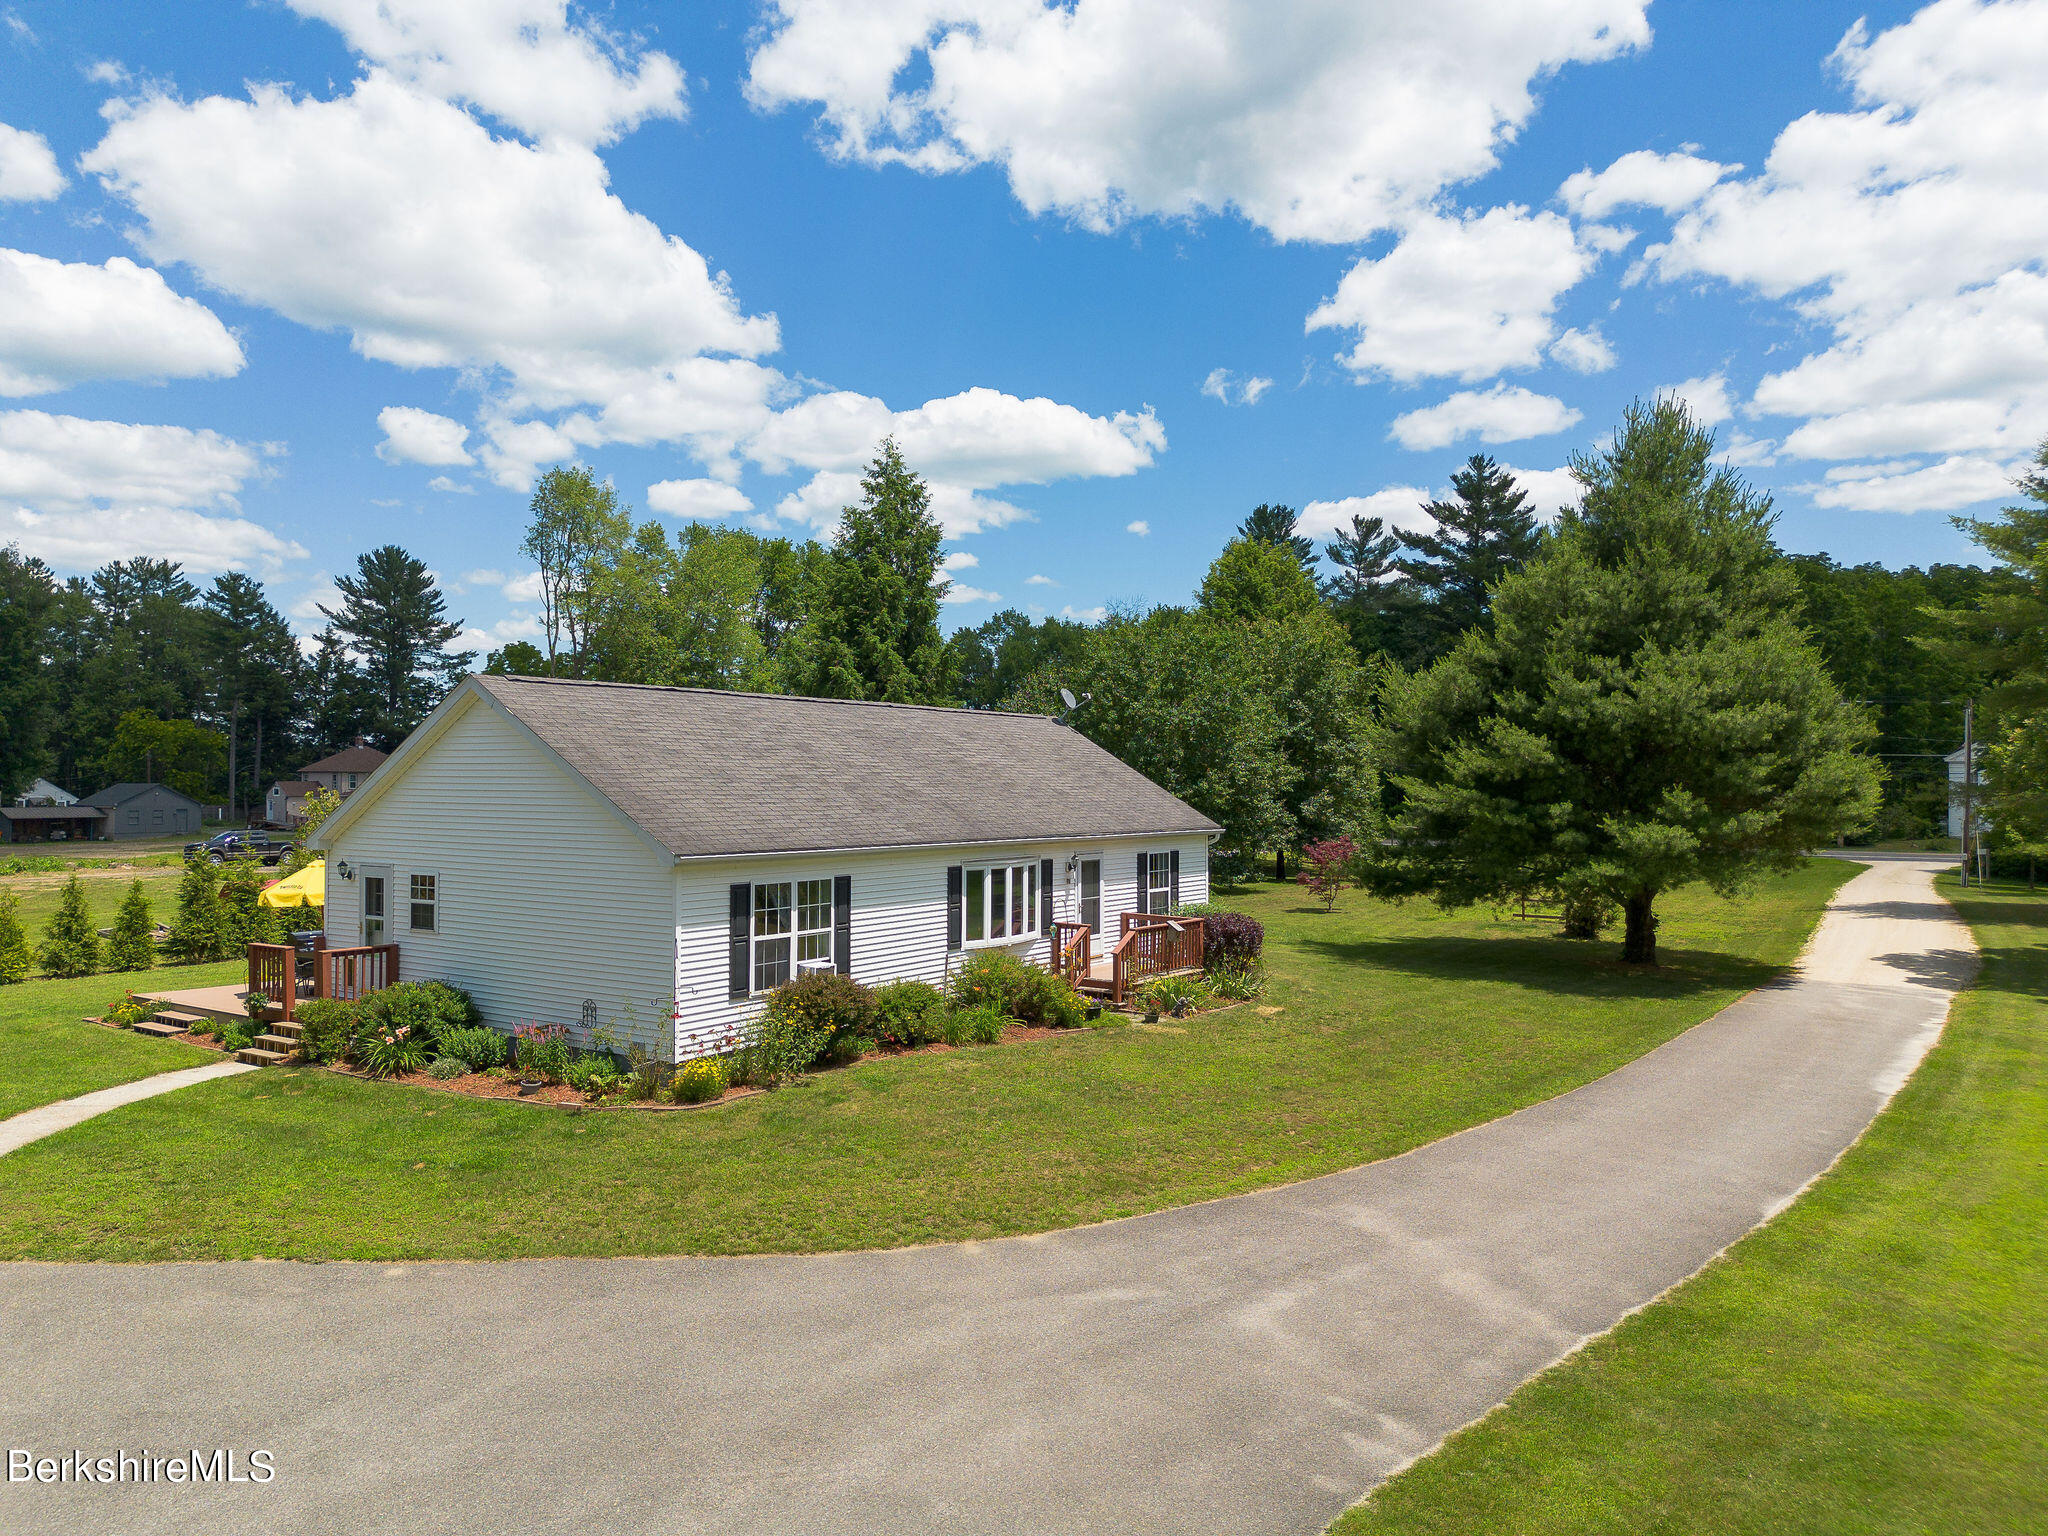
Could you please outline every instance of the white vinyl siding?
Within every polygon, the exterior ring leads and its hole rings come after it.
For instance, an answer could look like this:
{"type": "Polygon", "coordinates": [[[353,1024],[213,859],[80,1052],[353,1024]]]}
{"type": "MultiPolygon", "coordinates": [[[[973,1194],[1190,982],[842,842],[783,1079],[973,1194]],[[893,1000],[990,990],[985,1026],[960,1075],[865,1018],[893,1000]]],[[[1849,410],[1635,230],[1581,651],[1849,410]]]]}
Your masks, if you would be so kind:
{"type": "Polygon", "coordinates": [[[401,979],[444,979],[473,993],[488,1024],[505,1031],[525,1022],[563,1023],[580,1042],[585,1000],[595,1002],[597,1020],[658,1053],[668,1042],[675,908],[674,865],[515,724],[483,701],[472,701],[341,831],[327,851],[327,930],[334,945],[358,944],[362,880],[343,881],[337,864],[390,866],[386,939],[398,944],[401,979]],[[407,927],[415,874],[433,876],[434,931],[407,927]]]}
{"type": "MultiPolygon", "coordinates": [[[[1208,899],[1208,845],[1196,836],[1186,840],[1114,840],[1021,845],[1011,847],[688,861],[676,869],[676,1060],[723,1049],[760,1011],[761,997],[729,998],[730,887],[734,884],[791,883],[847,875],[851,881],[851,975],[869,986],[906,978],[942,984],[949,970],[976,950],[947,951],[946,871],[952,865],[975,868],[1029,866],[1049,857],[1054,863],[1054,916],[1075,921],[1079,902],[1078,868],[1070,880],[1065,866],[1072,855],[1101,855],[1103,927],[1113,947],[1125,912],[1137,911],[1136,855],[1141,851],[1180,851],[1181,900],[1186,904],[1208,899]]],[[[1043,966],[1049,959],[1049,937],[1041,932],[1024,939],[984,943],[1043,966]]]]}

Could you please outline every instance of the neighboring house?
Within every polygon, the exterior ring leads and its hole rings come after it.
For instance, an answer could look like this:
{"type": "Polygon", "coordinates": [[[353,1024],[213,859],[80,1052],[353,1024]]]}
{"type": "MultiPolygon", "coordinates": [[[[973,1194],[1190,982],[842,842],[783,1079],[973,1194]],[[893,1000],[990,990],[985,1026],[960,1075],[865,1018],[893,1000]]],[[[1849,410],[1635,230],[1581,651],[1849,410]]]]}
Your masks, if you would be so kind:
{"type": "Polygon", "coordinates": [[[105,813],[98,808],[74,804],[56,806],[49,805],[0,807],[0,841],[11,843],[92,840],[104,837],[105,813]]]}
{"type": "Polygon", "coordinates": [[[17,798],[16,804],[23,807],[36,806],[68,806],[77,804],[78,797],[69,793],[45,778],[38,778],[23,795],[17,798]]]}
{"type": "Polygon", "coordinates": [[[275,782],[265,797],[265,820],[275,826],[290,827],[306,820],[311,797],[329,787],[322,783],[304,779],[275,782]]]}
{"type": "MultiPolygon", "coordinates": [[[[1965,752],[1960,748],[1946,756],[1949,796],[1947,820],[1947,836],[1958,839],[1963,837],[1966,783],[1965,752]]],[[[1975,746],[1977,773],[1977,792],[1980,803],[1985,791],[1985,780],[1982,745],[1975,746]]],[[[1984,814],[1980,804],[1976,817],[1976,830],[1981,833],[1989,829],[1990,823],[1984,814]]]]}
{"type": "Polygon", "coordinates": [[[352,745],[304,767],[299,773],[297,782],[305,782],[329,789],[345,799],[391,755],[370,747],[359,737],[352,745]]]}
{"type": "Polygon", "coordinates": [[[199,802],[163,784],[125,783],[111,786],[83,799],[80,807],[94,807],[105,813],[103,836],[111,840],[197,835],[202,829],[203,811],[199,802]]]}
{"type": "Polygon", "coordinates": [[[1113,943],[1123,914],[1206,900],[1213,822],[1074,731],[1044,716],[512,677],[470,676],[310,841],[326,853],[329,945],[396,942],[405,979],[442,978],[468,989],[493,1025],[570,1024],[580,1040],[598,1022],[677,1060],[724,1047],[774,986],[806,969],[833,969],[870,984],[911,977],[939,983],[965,955],[989,947],[1045,964],[1053,919],[1084,920],[1113,943]]]}

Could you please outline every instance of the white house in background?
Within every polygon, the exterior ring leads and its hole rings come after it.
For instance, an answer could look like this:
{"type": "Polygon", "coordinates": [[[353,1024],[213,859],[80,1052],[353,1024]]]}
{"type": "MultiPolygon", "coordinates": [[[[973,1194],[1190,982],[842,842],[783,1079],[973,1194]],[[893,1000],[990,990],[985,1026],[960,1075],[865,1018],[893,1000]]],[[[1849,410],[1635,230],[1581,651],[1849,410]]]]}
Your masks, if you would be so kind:
{"type": "Polygon", "coordinates": [[[47,779],[39,777],[15,802],[17,806],[69,806],[78,803],[78,797],[64,790],[47,779]]]}
{"type": "Polygon", "coordinates": [[[1215,823],[1071,729],[1044,716],[515,677],[468,677],[311,840],[326,853],[329,945],[397,943],[402,977],[445,979],[470,991],[491,1024],[562,1023],[579,1035],[598,1022],[677,1060],[720,1048],[775,986],[806,969],[832,969],[869,984],[916,977],[938,984],[965,955],[988,947],[1046,964],[1054,919],[1083,921],[1114,943],[1123,915],[1205,900],[1215,823]]]}

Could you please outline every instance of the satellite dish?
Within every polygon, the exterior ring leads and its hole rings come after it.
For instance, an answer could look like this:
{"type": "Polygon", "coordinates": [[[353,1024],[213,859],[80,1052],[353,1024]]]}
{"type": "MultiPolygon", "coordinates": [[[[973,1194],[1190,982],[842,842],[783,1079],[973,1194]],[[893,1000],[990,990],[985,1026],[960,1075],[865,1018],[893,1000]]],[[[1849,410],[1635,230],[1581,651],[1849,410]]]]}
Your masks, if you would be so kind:
{"type": "Polygon", "coordinates": [[[1069,689],[1063,687],[1059,689],[1059,694],[1066,707],[1070,710],[1078,708],[1078,702],[1075,696],[1069,689]]]}

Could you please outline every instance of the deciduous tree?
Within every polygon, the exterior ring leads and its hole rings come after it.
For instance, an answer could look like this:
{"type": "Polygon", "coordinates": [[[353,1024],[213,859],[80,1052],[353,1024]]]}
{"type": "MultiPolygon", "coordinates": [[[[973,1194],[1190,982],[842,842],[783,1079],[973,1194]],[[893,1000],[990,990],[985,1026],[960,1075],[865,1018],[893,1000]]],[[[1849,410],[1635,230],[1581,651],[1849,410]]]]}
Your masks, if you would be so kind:
{"type": "Polygon", "coordinates": [[[1288,619],[1314,610],[1320,604],[1316,584],[1287,547],[1241,536],[1231,540],[1206,572],[1197,601],[1202,614],[1222,622],[1259,623],[1288,619]]]}

